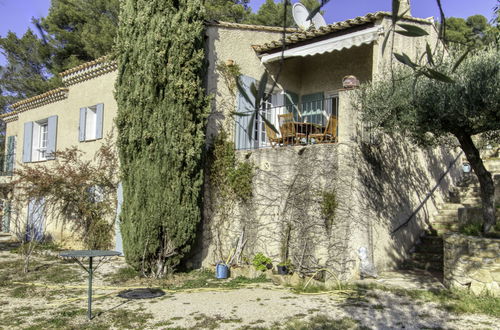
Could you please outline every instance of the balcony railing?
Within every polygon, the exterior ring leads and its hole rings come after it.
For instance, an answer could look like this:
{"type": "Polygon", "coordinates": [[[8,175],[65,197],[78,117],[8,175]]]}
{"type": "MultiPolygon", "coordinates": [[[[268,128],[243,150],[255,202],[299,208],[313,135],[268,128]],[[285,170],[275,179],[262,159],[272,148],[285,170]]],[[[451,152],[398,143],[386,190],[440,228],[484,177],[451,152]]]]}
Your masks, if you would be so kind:
{"type": "MultiPolygon", "coordinates": [[[[279,115],[288,114],[292,113],[294,122],[312,123],[319,127],[326,127],[331,116],[338,118],[338,109],[339,101],[338,97],[328,98],[315,100],[308,102],[293,104],[287,104],[280,106],[274,106],[270,103],[264,103],[259,111],[278,131],[278,138],[281,134],[279,123],[279,115]]],[[[265,121],[259,116],[253,120],[253,124],[250,128],[250,124],[252,121],[253,110],[247,110],[247,116],[236,116],[235,135],[235,146],[237,150],[254,149],[272,147],[268,138],[265,127],[265,121]]],[[[302,143],[308,143],[311,141],[302,141],[302,143]]]]}

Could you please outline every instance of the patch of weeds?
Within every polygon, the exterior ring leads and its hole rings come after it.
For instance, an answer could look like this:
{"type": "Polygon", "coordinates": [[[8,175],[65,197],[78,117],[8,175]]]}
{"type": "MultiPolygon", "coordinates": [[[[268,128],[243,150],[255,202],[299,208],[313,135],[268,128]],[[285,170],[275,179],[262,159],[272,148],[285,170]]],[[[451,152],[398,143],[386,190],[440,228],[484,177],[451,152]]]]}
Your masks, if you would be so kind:
{"type": "Polygon", "coordinates": [[[173,317],[169,319],[173,321],[184,319],[182,318],[184,317],[177,316],[178,317],[173,317]]]}
{"type": "Polygon", "coordinates": [[[275,325],[270,329],[275,329],[284,328],[288,330],[306,330],[311,329],[320,330],[351,329],[355,329],[359,330],[370,329],[360,325],[359,321],[347,317],[340,319],[333,319],[325,315],[318,315],[306,320],[298,320],[294,319],[290,320],[283,326],[275,325]]]}
{"type": "Polygon", "coordinates": [[[10,297],[15,298],[27,298],[33,295],[33,294],[35,290],[33,286],[29,286],[25,285],[26,286],[18,286],[11,290],[9,294],[10,297]]]}
{"type": "Polygon", "coordinates": [[[191,278],[184,281],[179,285],[172,286],[168,286],[167,288],[177,290],[181,290],[201,288],[222,288],[235,289],[243,287],[250,284],[263,283],[270,281],[263,275],[259,277],[255,278],[248,278],[240,276],[236,278],[228,280],[214,280],[214,273],[208,270],[202,270],[200,271],[193,271],[186,276],[191,276],[191,278]]]}
{"type": "Polygon", "coordinates": [[[313,313],[319,312],[320,310],[321,309],[313,308],[311,309],[310,310],[309,308],[308,313],[312,314],[313,313]]]}
{"type": "Polygon", "coordinates": [[[288,299],[296,299],[299,297],[291,296],[283,296],[279,298],[284,300],[288,299]]]}
{"type": "Polygon", "coordinates": [[[129,266],[125,266],[127,267],[122,267],[118,269],[115,273],[113,273],[106,275],[106,279],[110,281],[113,285],[114,284],[124,283],[137,277],[140,276],[140,272],[129,266]]]}
{"type": "MultiPolygon", "coordinates": [[[[458,314],[462,314],[466,313],[473,314],[484,314],[496,317],[500,317],[500,297],[494,297],[490,295],[482,295],[476,296],[465,291],[459,290],[412,290],[397,288],[390,288],[377,285],[373,285],[368,288],[371,289],[375,288],[381,290],[387,291],[402,297],[407,297],[415,301],[415,304],[422,304],[425,302],[431,302],[438,303],[442,309],[458,314]]],[[[362,285],[358,285],[358,289],[363,290],[367,290],[367,287],[362,285]]]]}
{"type": "Polygon", "coordinates": [[[384,310],[385,308],[385,306],[381,304],[376,304],[378,305],[371,305],[371,308],[378,310],[384,310]]]}
{"type": "Polygon", "coordinates": [[[212,317],[210,317],[204,314],[200,314],[199,316],[195,317],[195,320],[200,321],[191,328],[194,329],[201,329],[199,328],[208,329],[215,329],[219,327],[219,322],[223,321],[223,317],[219,315],[216,315],[212,317]]]}
{"type": "Polygon", "coordinates": [[[164,326],[168,326],[174,324],[171,321],[167,320],[163,321],[161,321],[154,324],[153,327],[156,328],[162,327],[164,326]]]}
{"type": "Polygon", "coordinates": [[[241,318],[231,318],[229,319],[223,319],[219,322],[224,323],[241,323],[243,322],[241,318]]]}
{"type": "Polygon", "coordinates": [[[153,314],[141,312],[140,313],[124,309],[114,310],[105,313],[107,314],[109,313],[108,317],[114,327],[121,329],[125,328],[130,329],[145,328],[146,323],[153,318],[153,314]]]}
{"type": "Polygon", "coordinates": [[[299,319],[306,317],[307,317],[307,314],[301,313],[297,313],[299,314],[295,314],[294,317],[294,318],[299,319]]]}

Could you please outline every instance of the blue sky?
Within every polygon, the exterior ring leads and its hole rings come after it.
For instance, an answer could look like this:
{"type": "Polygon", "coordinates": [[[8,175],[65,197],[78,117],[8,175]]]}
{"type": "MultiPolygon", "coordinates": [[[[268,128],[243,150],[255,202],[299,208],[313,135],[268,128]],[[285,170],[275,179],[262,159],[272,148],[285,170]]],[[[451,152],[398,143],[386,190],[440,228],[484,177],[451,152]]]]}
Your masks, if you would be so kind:
{"type": "MultiPolygon", "coordinates": [[[[0,36],[5,36],[9,30],[15,32],[19,35],[22,35],[28,27],[34,28],[31,22],[32,17],[42,17],[47,15],[50,4],[50,0],[0,0],[0,36]]],[[[390,11],[391,5],[391,0],[331,0],[324,8],[326,22],[330,24],[335,22],[381,10],[390,11]]],[[[442,0],[442,2],[446,16],[467,17],[476,14],[481,14],[485,16],[489,19],[492,17],[492,9],[499,0],[442,0]]],[[[436,0],[411,0],[413,16],[426,18],[432,16],[438,17],[439,15],[436,0]]],[[[250,0],[250,4],[255,12],[265,0],[250,0]]],[[[4,62],[0,55],[0,65],[4,62]]],[[[292,0],[293,3],[298,0],[292,0]]]]}

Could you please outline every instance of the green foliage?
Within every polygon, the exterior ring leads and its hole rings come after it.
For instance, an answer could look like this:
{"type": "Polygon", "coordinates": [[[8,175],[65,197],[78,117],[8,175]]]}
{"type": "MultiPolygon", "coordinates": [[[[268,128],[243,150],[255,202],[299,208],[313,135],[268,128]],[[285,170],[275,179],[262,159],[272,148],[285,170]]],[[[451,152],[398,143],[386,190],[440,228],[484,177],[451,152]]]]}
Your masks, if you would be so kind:
{"type": "Polygon", "coordinates": [[[80,237],[88,249],[105,249],[110,247],[113,233],[116,204],[116,192],[118,184],[118,163],[115,150],[108,137],[106,141],[99,149],[92,160],[84,160],[83,152],[74,147],[53,153],[55,157],[54,162],[24,165],[16,172],[16,178],[11,184],[13,190],[17,191],[15,205],[26,205],[29,200],[43,198],[45,212],[52,219],[59,220],[64,224],[69,225],[80,237]]]}
{"type": "Polygon", "coordinates": [[[253,187],[252,183],[254,174],[254,166],[249,161],[239,162],[236,158],[234,143],[229,140],[225,131],[221,130],[214,141],[212,151],[212,164],[210,174],[210,179],[212,184],[217,190],[222,200],[235,199],[242,202],[247,202],[252,196],[253,187]]]}
{"type": "Polygon", "coordinates": [[[227,87],[233,96],[235,96],[236,86],[238,79],[238,78],[241,74],[241,70],[238,64],[234,64],[220,63],[217,66],[217,70],[224,80],[224,82],[227,87]]]}
{"type": "Polygon", "coordinates": [[[50,48],[41,41],[32,30],[28,29],[26,33],[19,39],[14,33],[10,32],[4,37],[0,39],[0,49],[6,58],[7,64],[4,66],[0,66],[0,111],[4,112],[7,106],[22,99],[34,96],[45,92],[62,84],[58,77],[51,77],[47,75],[47,62],[50,55],[50,48]]]}
{"type": "Polygon", "coordinates": [[[248,7],[249,0],[206,0],[204,4],[206,11],[206,20],[217,20],[221,21],[241,23],[249,16],[251,12],[249,6],[248,7]]]}
{"type": "Polygon", "coordinates": [[[336,211],[338,207],[338,203],[336,193],[333,189],[332,191],[326,191],[322,192],[322,197],[321,210],[325,223],[325,228],[329,231],[334,222],[336,211]]]}
{"type": "Polygon", "coordinates": [[[53,74],[63,71],[82,63],[109,54],[113,46],[116,35],[118,24],[119,0],[52,0],[48,16],[37,22],[45,34],[46,39],[51,48],[50,69],[53,74]]]}
{"type": "MultiPolygon", "coordinates": [[[[280,1],[276,3],[274,0],[266,0],[261,6],[256,13],[252,13],[244,22],[250,24],[272,26],[278,26],[283,27],[283,21],[284,1],[280,1]]],[[[286,19],[286,27],[295,27],[296,25],[293,19],[292,12],[292,4],[288,2],[287,6],[286,19]]],[[[301,0],[300,2],[310,11],[318,7],[321,3],[317,0],[301,0]]]]}
{"type": "Polygon", "coordinates": [[[466,58],[454,73],[452,68],[457,56],[439,64],[439,69],[451,77],[455,83],[444,83],[438,80],[422,76],[415,78],[408,70],[395,72],[394,83],[386,80],[377,82],[371,85],[366,85],[359,90],[360,106],[363,110],[364,119],[389,132],[398,132],[407,133],[421,144],[427,144],[449,134],[467,134],[472,135],[500,129],[500,119],[498,110],[500,106],[500,64],[498,60],[500,54],[499,50],[492,48],[487,50],[476,51],[466,58]]]}
{"type": "Polygon", "coordinates": [[[262,271],[266,271],[267,270],[269,266],[267,265],[272,265],[272,260],[268,257],[264,255],[265,254],[258,252],[254,257],[252,261],[252,265],[254,266],[256,270],[262,271]]]}
{"type": "Polygon", "coordinates": [[[472,236],[480,236],[481,232],[481,224],[479,223],[471,223],[462,226],[459,228],[459,232],[465,235],[472,236]]]}
{"type": "Polygon", "coordinates": [[[5,37],[0,38],[0,49],[5,56],[7,61],[6,66],[0,66],[0,111],[6,111],[7,106],[19,100],[37,95],[62,85],[60,78],[57,74],[74,66],[110,53],[114,43],[118,21],[119,0],[53,0],[47,17],[34,21],[42,37],[40,38],[30,29],[20,38],[10,31],[5,37]]]}
{"type": "Polygon", "coordinates": [[[116,85],[116,97],[119,111],[116,121],[119,133],[118,142],[123,181],[124,199],[121,217],[121,225],[127,262],[147,274],[159,277],[174,270],[186,253],[190,250],[201,215],[201,189],[203,181],[202,162],[205,123],[209,108],[203,87],[204,63],[204,11],[201,2],[197,0],[169,1],[160,0],[150,1],[125,0],[122,5],[117,43],[118,77],[116,85]]]}
{"type": "Polygon", "coordinates": [[[485,17],[481,15],[473,15],[466,19],[453,17],[446,18],[446,27],[445,42],[452,45],[480,46],[492,43],[495,39],[495,34],[498,34],[498,29],[490,25],[485,17]]]}

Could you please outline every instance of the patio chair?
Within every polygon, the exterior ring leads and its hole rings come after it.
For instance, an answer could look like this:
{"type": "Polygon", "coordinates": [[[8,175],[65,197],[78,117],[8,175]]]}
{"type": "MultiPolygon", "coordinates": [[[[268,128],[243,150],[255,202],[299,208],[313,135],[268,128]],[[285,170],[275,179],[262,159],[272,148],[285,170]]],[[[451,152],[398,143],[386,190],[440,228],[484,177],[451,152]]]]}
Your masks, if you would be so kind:
{"type": "Polygon", "coordinates": [[[338,119],[334,116],[330,116],[326,127],[322,133],[312,134],[308,135],[310,139],[314,139],[319,143],[336,142],[337,120],[338,119]]]}
{"type": "Polygon", "coordinates": [[[284,144],[284,140],[282,137],[278,137],[276,133],[268,124],[264,122],[267,137],[270,143],[273,148],[277,145],[281,145],[284,144]]]}
{"type": "Polygon", "coordinates": [[[287,114],[278,115],[278,123],[279,121],[281,135],[285,144],[289,144],[290,141],[293,145],[297,143],[301,138],[305,138],[306,134],[302,133],[298,133],[297,134],[292,112],[287,114]]]}

